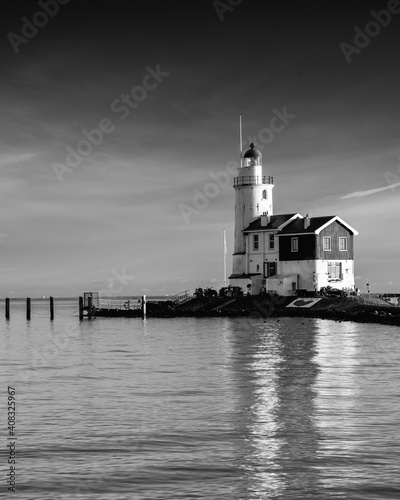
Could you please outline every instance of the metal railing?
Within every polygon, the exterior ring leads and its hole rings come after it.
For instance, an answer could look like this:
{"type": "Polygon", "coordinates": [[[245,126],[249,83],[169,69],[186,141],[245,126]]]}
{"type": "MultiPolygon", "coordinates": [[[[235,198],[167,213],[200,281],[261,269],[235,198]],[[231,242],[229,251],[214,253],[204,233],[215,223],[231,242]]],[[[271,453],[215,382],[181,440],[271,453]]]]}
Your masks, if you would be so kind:
{"type": "MultiPolygon", "coordinates": [[[[97,308],[102,309],[112,310],[137,310],[141,308],[141,303],[142,301],[140,296],[133,297],[128,297],[121,299],[99,298],[97,303],[93,305],[97,308]]],[[[176,295],[162,295],[146,296],[146,302],[156,302],[171,301],[177,304],[181,303],[193,297],[189,290],[185,290],[185,291],[177,293],[176,295]]]]}
{"type": "Polygon", "coordinates": [[[100,298],[99,301],[99,306],[98,304],[99,309],[116,310],[136,310],[141,308],[141,299],[135,300],[136,299],[131,300],[119,299],[104,299],[100,298]]]}
{"type": "Polygon", "coordinates": [[[273,184],[273,177],[271,176],[240,176],[234,178],[234,186],[252,185],[273,184]]]}
{"type": "Polygon", "coordinates": [[[174,300],[174,302],[178,304],[189,299],[193,297],[192,294],[189,293],[189,290],[185,290],[185,291],[179,293],[172,297],[172,300],[174,300]]]}

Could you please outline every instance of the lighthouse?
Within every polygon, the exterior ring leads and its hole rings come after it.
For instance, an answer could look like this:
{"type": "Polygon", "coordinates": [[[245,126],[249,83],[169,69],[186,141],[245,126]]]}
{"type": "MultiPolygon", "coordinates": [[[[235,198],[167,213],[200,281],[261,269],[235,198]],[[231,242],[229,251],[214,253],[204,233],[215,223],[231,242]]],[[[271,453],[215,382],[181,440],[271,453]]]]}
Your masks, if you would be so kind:
{"type": "Polygon", "coordinates": [[[272,191],[274,186],[272,176],[263,176],[262,157],[261,151],[257,150],[253,142],[245,153],[244,157],[238,170],[238,176],[234,178],[235,202],[235,224],[234,243],[233,264],[232,275],[242,275],[246,273],[245,257],[246,255],[246,239],[243,230],[253,221],[263,215],[270,217],[273,213],[273,198],[272,191]]]}
{"type": "Polygon", "coordinates": [[[273,214],[273,177],[264,175],[261,154],[253,142],[241,160],[237,175],[234,179],[233,186],[235,194],[235,223],[233,264],[229,282],[235,293],[243,292],[252,295],[264,294],[286,296],[299,296],[312,295],[328,287],[350,292],[355,290],[354,265],[354,237],[358,232],[337,215],[305,217],[298,213],[273,214]]]}

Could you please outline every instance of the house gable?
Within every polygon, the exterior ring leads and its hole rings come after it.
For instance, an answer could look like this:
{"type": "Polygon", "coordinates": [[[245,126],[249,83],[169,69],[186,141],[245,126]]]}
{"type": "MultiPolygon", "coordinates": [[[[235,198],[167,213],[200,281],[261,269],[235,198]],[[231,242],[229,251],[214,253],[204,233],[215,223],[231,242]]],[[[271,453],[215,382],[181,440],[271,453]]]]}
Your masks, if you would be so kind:
{"type": "Polygon", "coordinates": [[[308,225],[305,224],[305,219],[296,219],[289,221],[282,230],[278,233],[279,239],[279,259],[282,261],[290,261],[320,259],[321,260],[350,260],[354,259],[354,236],[358,232],[337,216],[325,216],[321,217],[310,218],[308,225]]]}
{"type": "Polygon", "coordinates": [[[346,228],[354,235],[358,235],[358,232],[337,215],[332,218],[332,219],[328,221],[317,229],[314,233],[318,234],[323,230],[329,225],[336,221],[346,228]]]}
{"type": "Polygon", "coordinates": [[[316,234],[316,258],[323,260],[350,260],[354,259],[354,236],[353,231],[349,229],[347,224],[343,225],[339,220],[335,220],[326,226],[316,234]],[[324,238],[327,238],[330,245],[330,250],[326,250],[326,245],[324,245],[324,238]]]}

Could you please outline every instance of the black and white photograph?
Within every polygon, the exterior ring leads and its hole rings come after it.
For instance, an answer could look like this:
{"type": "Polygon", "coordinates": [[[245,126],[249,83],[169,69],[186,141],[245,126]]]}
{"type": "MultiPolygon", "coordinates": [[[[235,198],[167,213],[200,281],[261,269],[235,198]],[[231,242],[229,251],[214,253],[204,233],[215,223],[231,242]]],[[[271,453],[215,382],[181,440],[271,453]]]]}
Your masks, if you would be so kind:
{"type": "Polygon", "coordinates": [[[19,0],[4,3],[0,23],[0,364],[1,498],[28,500],[398,500],[400,496],[400,240],[398,211],[400,206],[400,0],[317,2],[264,2],[253,0],[174,0],[139,2],[76,0],[19,0]]]}

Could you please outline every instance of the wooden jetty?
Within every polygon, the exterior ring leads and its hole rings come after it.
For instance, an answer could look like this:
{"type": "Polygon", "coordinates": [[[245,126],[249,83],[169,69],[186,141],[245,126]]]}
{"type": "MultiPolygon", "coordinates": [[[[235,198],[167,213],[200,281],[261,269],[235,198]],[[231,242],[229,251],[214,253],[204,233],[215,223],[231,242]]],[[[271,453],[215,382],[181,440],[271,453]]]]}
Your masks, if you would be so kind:
{"type": "Polygon", "coordinates": [[[120,298],[100,298],[98,292],[85,292],[82,298],[80,296],[79,307],[79,317],[81,321],[86,317],[90,319],[97,317],[140,317],[144,320],[147,315],[154,316],[172,314],[176,305],[181,304],[193,298],[188,289],[175,295],[140,296],[136,296],[120,298]]]}

